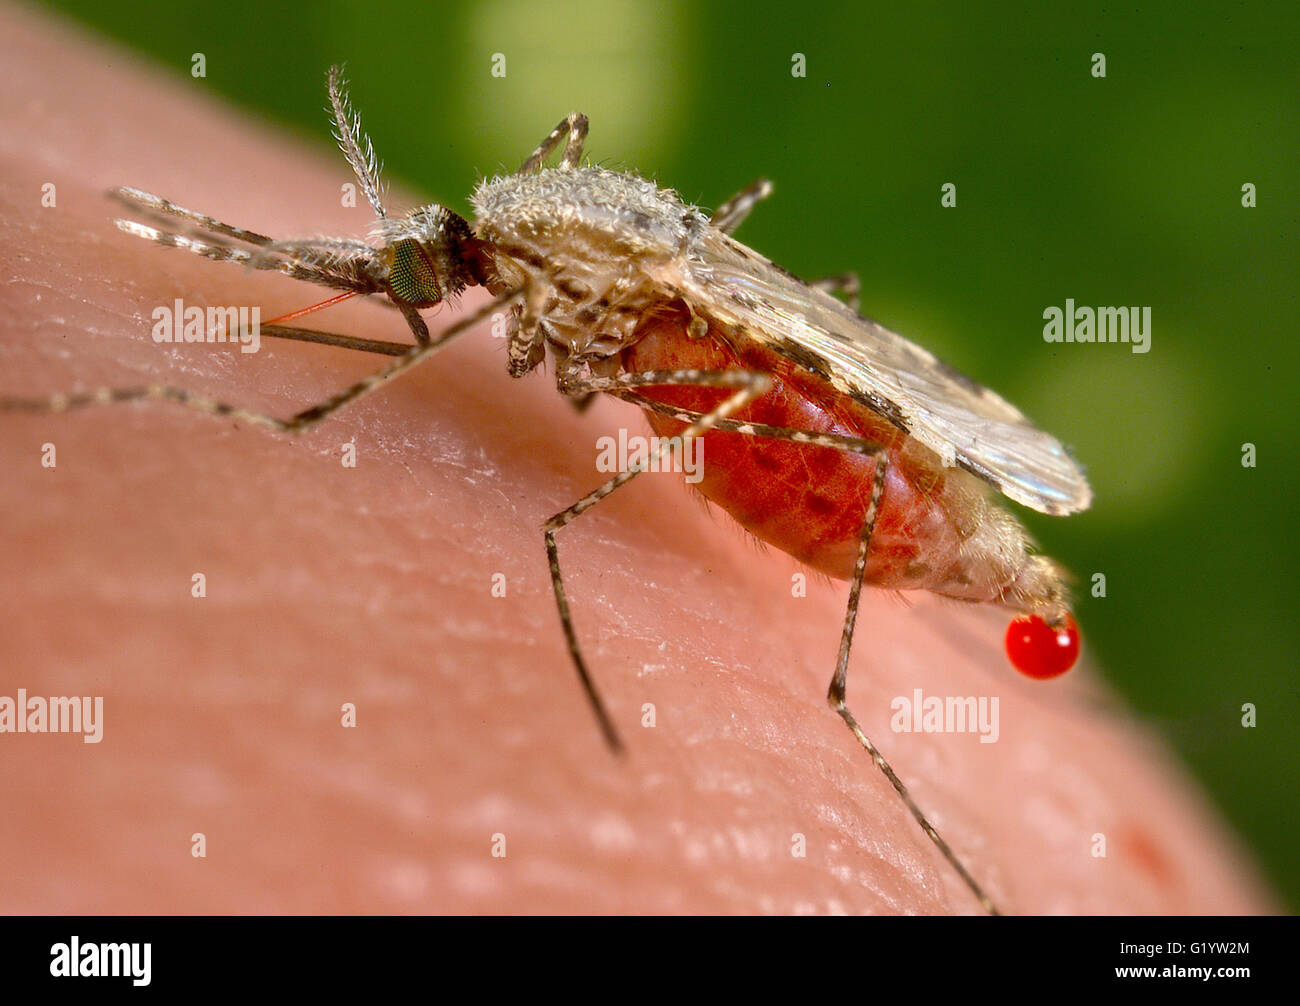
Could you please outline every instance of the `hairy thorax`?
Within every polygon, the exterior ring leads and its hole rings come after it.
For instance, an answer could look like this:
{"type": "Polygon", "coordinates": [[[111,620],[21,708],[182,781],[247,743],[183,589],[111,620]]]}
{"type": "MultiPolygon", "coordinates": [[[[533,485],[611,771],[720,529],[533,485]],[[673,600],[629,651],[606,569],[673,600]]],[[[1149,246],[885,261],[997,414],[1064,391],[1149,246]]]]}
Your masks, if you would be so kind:
{"type": "Polygon", "coordinates": [[[659,284],[667,266],[685,254],[709,220],[701,211],[681,202],[675,194],[641,178],[594,166],[493,179],[480,184],[473,197],[476,235],[492,249],[494,273],[488,287],[496,294],[528,284],[545,300],[539,307],[548,340],[573,357],[608,357],[630,343],[640,320],[665,293],[659,284]]]}

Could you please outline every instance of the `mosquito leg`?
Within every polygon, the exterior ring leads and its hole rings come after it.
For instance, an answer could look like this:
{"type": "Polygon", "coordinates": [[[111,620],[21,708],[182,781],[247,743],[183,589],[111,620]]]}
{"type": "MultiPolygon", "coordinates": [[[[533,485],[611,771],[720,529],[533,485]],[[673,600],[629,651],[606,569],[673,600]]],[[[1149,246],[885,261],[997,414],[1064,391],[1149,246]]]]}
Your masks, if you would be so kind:
{"type": "MultiPolygon", "coordinates": [[[[889,782],[919,825],[990,915],[1000,914],[991,899],[916,803],[890,764],[862,729],[846,704],[847,674],[850,651],[857,619],[870,546],[882,498],[889,461],[888,454],[875,443],[847,436],[816,433],[718,417],[711,424],[714,429],[805,444],[830,447],[871,456],[875,461],[870,498],[864,519],[835,670],[828,693],[828,700],[889,782]]],[[[705,418],[703,414],[658,402],[635,392],[601,389],[639,406],[686,423],[696,423],[705,418]]]]}
{"type": "Polygon", "coordinates": [[[391,379],[419,365],[457,336],[465,332],[520,294],[515,292],[496,299],[443,331],[428,345],[408,347],[404,354],[380,370],[321,402],[284,419],[247,410],[172,386],[162,385],[120,389],[102,388],[91,392],[53,395],[47,398],[0,397],[0,411],[57,412],[94,405],[106,405],[145,400],[166,400],[212,415],[227,416],[286,433],[299,434],[311,428],[333,413],[374,391],[391,379]]]}
{"type": "MultiPolygon", "coordinates": [[[[748,216],[757,204],[770,196],[773,190],[772,184],[768,179],[760,178],[716,208],[711,218],[712,225],[728,234],[733,233],[748,216]]],[[[842,294],[849,305],[855,312],[859,310],[860,283],[856,273],[847,272],[815,281],[809,284],[815,288],[833,294],[842,294]]]]}
{"type": "MultiPolygon", "coordinates": [[[[769,197],[774,189],[769,179],[760,178],[716,208],[711,218],[711,224],[729,235],[733,233],[748,216],[758,203],[769,197]]],[[[842,294],[854,312],[859,310],[860,281],[854,272],[846,272],[838,275],[817,280],[808,285],[832,294],[842,294]]]]}
{"type": "Polygon", "coordinates": [[[523,303],[507,344],[507,372],[512,377],[521,377],[532,371],[542,360],[545,353],[544,322],[542,316],[551,297],[551,289],[545,281],[534,281],[523,303]]]}
{"type": "MultiPolygon", "coordinates": [[[[573,364],[562,340],[557,339],[550,342],[555,361],[555,366],[557,373],[563,373],[573,368],[573,364]]],[[[599,393],[590,391],[572,395],[566,395],[565,399],[578,415],[585,413],[599,396],[599,393]]],[[[550,335],[546,330],[548,324],[544,319],[541,323],[544,335],[550,335]]]]}
{"type": "Polygon", "coordinates": [[[729,235],[743,222],[758,203],[770,196],[773,190],[772,184],[768,179],[760,178],[716,208],[711,219],[711,224],[729,235]]]}
{"type": "Polygon", "coordinates": [[[851,583],[848,604],[835,671],[828,693],[828,701],[852,732],[890,783],[919,825],[990,915],[1000,914],[991,899],[916,803],[904,784],[858,723],[846,704],[847,670],[871,540],[879,510],[889,458],[883,452],[877,456],[871,495],[860,538],[858,554],[851,583]]]}
{"type": "Polygon", "coordinates": [[[431,344],[431,337],[426,322],[415,307],[405,304],[399,304],[398,306],[407,322],[418,345],[427,346],[431,344]]]}
{"type": "Polygon", "coordinates": [[[860,284],[857,274],[853,272],[847,272],[815,281],[809,284],[817,289],[833,294],[842,294],[850,308],[855,312],[859,312],[860,284]]]}
{"type": "Polygon", "coordinates": [[[378,217],[383,218],[387,215],[382,202],[379,163],[372,142],[361,126],[359,115],[353,108],[348,97],[341,67],[336,65],[331,67],[328,73],[328,93],[335,123],[335,138],[378,217]]]}
{"type": "MultiPolygon", "coordinates": [[[[613,751],[621,751],[622,743],[593,681],[581,652],[563,583],[555,534],[641,472],[656,464],[670,445],[665,443],[642,464],[621,472],[564,510],[551,517],[543,528],[554,595],[571,658],[606,741],[613,751]]],[[[688,384],[738,389],[711,412],[700,416],[683,434],[683,439],[699,435],[730,414],[764,393],[771,383],[764,374],[739,370],[716,372],[692,370],[679,370],[624,374],[609,378],[572,378],[561,371],[558,378],[561,394],[577,396],[614,387],[626,389],[652,385],[688,384]]]]}
{"type": "MultiPolygon", "coordinates": [[[[881,451],[880,445],[855,437],[837,434],[821,433],[728,418],[721,418],[713,421],[712,428],[721,431],[738,433],[763,438],[785,440],[805,445],[830,447],[848,452],[875,456],[881,451]]],[[[685,409],[649,398],[632,391],[606,390],[606,393],[642,408],[688,424],[699,420],[705,413],[685,409]]]]}
{"type": "Polygon", "coordinates": [[[259,335],[289,340],[327,345],[369,353],[396,357],[403,356],[413,348],[411,344],[366,339],[342,335],[316,330],[273,324],[261,324],[259,328],[259,335]]]}
{"type": "Polygon", "coordinates": [[[560,122],[524,162],[518,174],[528,174],[539,170],[543,162],[558,146],[561,140],[568,135],[561,163],[562,168],[571,169],[578,166],[588,129],[588,118],[580,113],[574,112],[560,122]]]}

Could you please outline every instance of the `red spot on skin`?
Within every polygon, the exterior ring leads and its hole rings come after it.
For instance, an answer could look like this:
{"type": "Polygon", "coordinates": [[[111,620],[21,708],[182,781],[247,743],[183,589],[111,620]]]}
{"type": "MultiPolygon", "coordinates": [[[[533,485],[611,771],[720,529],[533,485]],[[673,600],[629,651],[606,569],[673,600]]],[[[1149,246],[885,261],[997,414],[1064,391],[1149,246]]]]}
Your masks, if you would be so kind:
{"type": "Polygon", "coordinates": [[[1173,865],[1150,834],[1139,827],[1131,825],[1126,827],[1121,827],[1115,837],[1121,853],[1143,872],[1163,888],[1171,888],[1177,880],[1173,865]]]}
{"type": "Polygon", "coordinates": [[[1029,677],[1041,680],[1051,679],[1068,671],[1076,662],[1080,647],[1080,635],[1074,619],[1066,614],[1062,623],[1054,628],[1038,615],[1023,616],[1013,620],[1008,627],[1006,638],[1006,649],[1009,660],[1022,673],[1029,677]]]}

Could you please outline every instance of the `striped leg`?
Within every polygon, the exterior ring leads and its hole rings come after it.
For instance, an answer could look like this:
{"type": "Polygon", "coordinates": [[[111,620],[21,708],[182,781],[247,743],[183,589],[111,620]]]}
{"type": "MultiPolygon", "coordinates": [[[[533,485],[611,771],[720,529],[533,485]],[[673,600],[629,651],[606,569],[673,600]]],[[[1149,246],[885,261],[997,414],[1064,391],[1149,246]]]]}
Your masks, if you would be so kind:
{"type": "Polygon", "coordinates": [[[330,415],[374,391],[391,379],[419,365],[452,340],[518,297],[519,293],[511,293],[495,300],[462,319],[442,332],[428,344],[408,347],[394,362],[325,400],[285,419],[251,411],[169,385],[152,385],[134,388],[102,388],[92,392],[55,395],[45,398],[0,397],[0,411],[43,412],[61,412],[76,408],[148,400],[170,401],[209,414],[230,417],[285,433],[300,434],[313,427],[330,415]]]}
{"type": "Polygon", "coordinates": [[[259,335],[288,340],[326,345],[379,355],[394,356],[403,356],[412,349],[412,344],[359,338],[317,330],[277,324],[263,323],[259,328],[259,335]]]}
{"type": "MultiPolygon", "coordinates": [[[[716,208],[711,217],[711,224],[726,233],[731,234],[741,225],[758,203],[769,197],[774,189],[769,179],[760,178],[716,208]]],[[[860,283],[856,274],[851,271],[837,275],[820,279],[809,284],[815,288],[834,294],[842,294],[849,305],[855,312],[859,310],[860,283]]]]}
{"type": "Polygon", "coordinates": [[[760,178],[715,209],[711,219],[712,225],[728,234],[733,233],[747,217],[757,204],[771,195],[773,188],[772,184],[768,179],[760,178]]]}
{"type": "MultiPolygon", "coordinates": [[[[707,431],[717,422],[764,393],[770,386],[770,380],[763,374],[738,370],[722,372],[685,370],[624,374],[609,378],[572,378],[563,372],[557,375],[561,393],[573,397],[595,392],[655,385],[688,384],[738,389],[713,411],[696,419],[683,435],[683,440],[707,431]]],[[[590,675],[579,646],[562,578],[555,534],[644,470],[655,465],[669,446],[664,443],[652,458],[617,475],[564,510],[551,517],[545,524],[544,533],[553,590],[568,648],[581,682],[607,742],[614,751],[621,751],[622,743],[590,675]]]]}
{"type": "Polygon", "coordinates": [[[810,285],[817,289],[833,294],[842,294],[849,307],[856,313],[860,308],[860,282],[856,273],[852,272],[844,273],[814,281],[810,285]]]}
{"type": "Polygon", "coordinates": [[[524,162],[518,174],[528,174],[539,170],[543,162],[558,146],[562,139],[567,138],[561,164],[563,168],[576,168],[579,164],[588,129],[588,118],[580,113],[574,112],[560,122],[524,162]]]}
{"type": "MultiPolygon", "coordinates": [[[[830,447],[874,457],[875,462],[871,492],[859,539],[859,545],[837,659],[827,699],[896,792],[920,827],[990,915],[1000,914],[989,896],[923,812],[890,764],[863,730],[846,703],[848,665],[871,543],[882,498],[890,457],[879,445],[857,438],[840,435],[816,433],[708,415],[655,401],[629,389],[620,389],[609,381],[601,381],[598,389],[641,407],[685,423],[698,425],[708,421],[708,427],[713,429],[816,446],[830,447]]],[[[566,620],[565,631],[581,675],[584,671],[570,627],[566,620]]],[[[552,579],[558,584],[558,567],[552,551],[552,579]]],[[[562,620],[567,613],[567,606],[562,606],[562,620]]],[[[688,429],[682,436],[695,435],[688,429]]]]}

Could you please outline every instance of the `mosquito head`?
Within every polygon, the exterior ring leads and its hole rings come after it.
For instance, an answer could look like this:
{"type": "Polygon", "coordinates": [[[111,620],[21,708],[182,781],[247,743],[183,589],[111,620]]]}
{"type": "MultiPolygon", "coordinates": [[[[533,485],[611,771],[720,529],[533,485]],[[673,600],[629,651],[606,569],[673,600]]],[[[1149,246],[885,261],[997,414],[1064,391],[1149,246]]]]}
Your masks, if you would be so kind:
{"type": "Polygon", "coordinates": [[[388,269],[389,295],[393,301],[419,309],[431,307],[458,294],[467,286],[483,283],[485,256],[468,223],[457,214],[441,206],[431,205],[414,210],[402,219],[380,219],[377,229],[384,246],[382,254],[388,269]]]}

